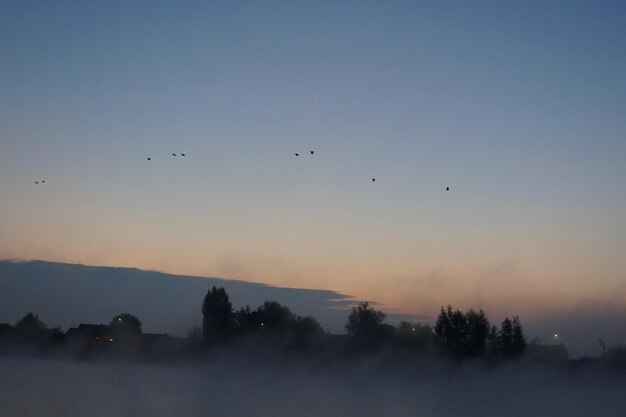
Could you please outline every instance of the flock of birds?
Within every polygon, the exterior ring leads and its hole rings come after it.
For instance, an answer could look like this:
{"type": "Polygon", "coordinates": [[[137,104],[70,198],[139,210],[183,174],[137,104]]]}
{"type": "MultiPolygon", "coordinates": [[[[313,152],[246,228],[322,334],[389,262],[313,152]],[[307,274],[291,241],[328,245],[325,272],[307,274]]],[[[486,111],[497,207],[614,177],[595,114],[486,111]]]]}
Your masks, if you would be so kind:
{"type": "MultiPolygon", "coordinates": [[[[178,154],[174,153],[172,153],[171,156],[175,157],[179,156],[178,154]]],[[[184,153],[180,153],[181,158],[182,157],[186,157],[186,154],[184,153]]],[[[150,157],[145,158],[149,161],[151,161],[152,158],[150,157]]]]}
{"type": "MultiPolygon", "coordinates": [[[[295,153],[295,154],[293,155],[297,157],[301,155],[299,153],[295,153]]],[[[311,155],[314,155],[314,151],[312,150],[309,151],[311,155]]]]}
{"type": "MultiPolygon", "coordinates": [[[[176,157],[180,156],[181,157],[186,157],[185,153],[176,154],[178,153],[171,153],[171,157],[176,157]]],[[[38,179],[40,180],[34,180],[35,184],[45,184],[45,180],[38,179]]],[[[310,155],[315,155],[315,150],[311,150],[309,151],[310,155]]],[[[297,152],[293,155],[298,158],[301,154],[297,152]]],[[[148,156],[146,159],[147,161],[151,161],[153,157],[148,156]]],[[[450,187],[448,185],[446,188],[445,186],[445,191],[450,191],[450,187]]],[[[376,182],[376,178],[371,177],[373,178],[370,178],[372,182],[376,182]]]]}

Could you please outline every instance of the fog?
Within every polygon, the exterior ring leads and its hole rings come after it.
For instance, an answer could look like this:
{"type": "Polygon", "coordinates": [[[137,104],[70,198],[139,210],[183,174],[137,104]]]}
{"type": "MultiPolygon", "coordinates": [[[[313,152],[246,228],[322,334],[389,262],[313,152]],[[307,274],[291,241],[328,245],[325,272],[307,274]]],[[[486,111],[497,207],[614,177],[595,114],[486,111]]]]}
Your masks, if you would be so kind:
{"type": "Polygon", "coordinates": [[[41,416],[140,417],[213,415],[218,416],[346,416],[422,416],[626,416],[626,379],[622,373],[600,368],[576,369],[517,362],[491,367],[475,362],[457,364],[428,361],[390,364],[386,357],[326,361],[322,360],[278,359],[259,354],[251,355],[212,354],[203,360],[172,365],[146,364],[115,360],[90,360],[0,357],[0,408],[4,417],[41,416]]]}

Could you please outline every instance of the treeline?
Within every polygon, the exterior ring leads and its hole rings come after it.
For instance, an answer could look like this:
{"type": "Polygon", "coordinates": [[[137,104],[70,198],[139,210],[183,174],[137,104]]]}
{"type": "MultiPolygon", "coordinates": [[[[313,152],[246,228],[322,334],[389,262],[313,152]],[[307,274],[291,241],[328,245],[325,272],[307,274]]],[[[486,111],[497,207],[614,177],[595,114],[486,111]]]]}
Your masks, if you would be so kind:
{"type": "Polygon", "coordinates": [[[253,341],[298,347],[308,347],[320,342],[325,333],[317,320],[310,316],[304,317],[294,314],[286,307],[275,301],[268,301],[254,310],[247,306],[235,311],[224,288],[212,287],[205,296],[202,307],[203,318],[201,335],[206,345],[216,345],[238,341],[253,341]]]}
{"type": "Polygon", "coordinates": [[[49,345],[61,342],[64,338],[64,334],[59,327],[51,328],[41,321],[37,315],[30,311],[21,319],[16,322],[14,326],[4,323],[0,323],[0,340],[42,345],[49,345]]]}
{"type": "MultiPolygon", "coordinates": [[[[437,351],[457,357],[499,356],[512,357],[521,355],[527,346],[519,317],[505,318],[500,328],[490,324],[484,312],[471,310],[465,313],[450,307],[442,308],[434,328],[418,323],[403,321],[394,326],[385,322],[387,316],[364,301],[351,309],[346,326],[347,336],[343,341],[346,346],[353,350],[371,351],[383,348],[391,348],[424,352],[437,351]]],[[[315,318],[298,316],[277,302],[269,301],[253,310],[248,306],[235,310],[224,288],[212,287],[204,298],[202,309],[203,319],[201,336],[206,346],[211,346],[248,341],[278,344],[289,347],[312,348],[328,342],[328,337],[315,318]]],[[[200,336],[198,331],[189,332],[200,336]]]]}
{"type": "Polygon", "coordinates": [[[511,319],[505,318],[499,330],[496,325],[490,325],[485,313],[481,309],[477,312],[472,309],[464,313],[459,310],[454,310],[449,305],[446,310],[442,307],[434,329],[435,338],[439,346],[446,352],[453,355],[473,357],[487,354],[493,356],[520,356],[526,348],[526,341],[520,320],[517,315],[511,319]]]}
{"type": "MultiPolygon", "coordinates": [[[[442,353],[459,358],[487,356],[515,357],[522,354],[527,344],[519,317],[505,318],[499,328],[490,324],[484,312],[471,310],[464,313],[449,306],[441,311],[434,327],[418,323],[403,321],[396,325],[387,324],[385,314],[365,301],[352,308],[345,326],[347,335],[329,335],[314,317],[297,315],[276,301],[267,301],[253,309],[249,306],[234,308],[225,289],[214,286],[205,294],[202,305],[202,328],[194,327],[187,333],[187,340],[205,348],[242,345],[261,347],[268,346],[286,349],[315,351],[338,350],[351,353],[360,352],[372,352],[386,349],[420,353],[442,353]]],[[[45,346],[63,343],[97,346],[126,346],[142,344],[149,340],[165,340],[168,335],[149,335],[142,333],[142,323],[137,317],[126,313],[116,315],[108,325],[81,324],[78,328],[69,329],[65,334],[58,328],[49,329],[32,311],[13,326],[6,324],[0,325],[0,339],[21,343],[35,343],[45,346]]]]}
{"type": "MultiPolygon", "coordinates": [[[[220,347],[266,347],[311,352],[342,352],[347,354],[386,351],[404,353],[427,354],[441,354],[456,358],[514,358],[523,355],[528,347],[519,317],[505,318],[499,325],[491,324],[483,310],[463,312],[450,306],[441,309],[434,326],[406,321],[394,325],[386,323],[386,314],[365,301],[353,307],[347,319],[345,335],[332,335],[326,332],[314,317],[297,315],[276,301],[267,301],[253,309],[249,306],[234,308],[225,289],[213,286],[205,295],[202,304],[202,327],[194,326],[187,334],[187,338],[174,338],[164,334],[142,333],[142,322],[135,316],[125,313],[114,316],[108,325],[83,324],[64,333],[58,328],[49,328],[31,311],[13,325],[0,323],[0,344],[36,345],[40,347],[63,346],[82,347],[84,351],[99,349],[159,346],[170,346],[168,352],[176,352],[180,355],[220,347]]],[[[530,346],[537,353],[563,358],[562,353],[566,351],[563,346],[538,345],[532,342],[530,346]]],[[[617,346],[606,350],[605,358],[626,363],[626,347],[617,346]]]]}
{"type": "MultiPolygon", "coordinates": [[[[22,344],[38,345],[44,347],[59,344],[67,341],[72,335],[72,331],[77,329],[71,329],[64,333],[60,329],[60,327],[49,328],[44,322],[40,320],[37,314],[30,312],[12,326],[7,323],[0,323],[0,341],[7,341],[22,344]]],[[[94,335],[97,339],[93,341],[99,342],[101,338],[103,342],[131,342],[140,340],[144,334],[142,332],[142,324],[140,320],[131,314],[125,313],[114,316],[108,325],[89,326],[92,327],[103,327],[103,332],[94,335]]]]}

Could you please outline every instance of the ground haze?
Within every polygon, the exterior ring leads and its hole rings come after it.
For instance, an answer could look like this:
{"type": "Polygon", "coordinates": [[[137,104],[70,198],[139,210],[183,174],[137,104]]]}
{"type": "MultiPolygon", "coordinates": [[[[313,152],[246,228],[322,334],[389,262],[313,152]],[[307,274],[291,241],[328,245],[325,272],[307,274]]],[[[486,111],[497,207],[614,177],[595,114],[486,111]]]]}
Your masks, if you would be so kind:
{"type": "Polygon", "coordinates": [[[626,411],[623,395],[626,390],[626,378],[606,370],[570,370],[518,363],[487,369],[478,364],[390,364],[382,357],[322,365],[318,363],[248,355],[212,354],[200,362],[166,366],[120,362],[76,361],[60,359],[0,358],[0,404],[4,416],[91,417],[140,417],[217,415],[225,417],[258,416],[286,417],[295,416],[411,416],[429,417],[438,416],[586,416],[624,416],[626,411]]]}

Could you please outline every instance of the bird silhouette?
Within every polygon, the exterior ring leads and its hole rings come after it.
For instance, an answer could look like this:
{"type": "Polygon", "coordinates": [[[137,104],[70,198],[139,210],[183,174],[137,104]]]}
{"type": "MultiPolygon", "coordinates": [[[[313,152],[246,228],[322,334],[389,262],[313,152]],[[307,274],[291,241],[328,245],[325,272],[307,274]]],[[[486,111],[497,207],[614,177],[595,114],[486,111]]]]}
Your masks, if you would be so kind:
{"type": "Polygon", "coordinates": [[[184,157],[187,155],[184,153],[179,154],[184,157]]]}
{"type": "Polygon", "coordinates": [[[45,183],[45,180],[40,181],[43,183],[45,183]]]}
{"type": "Polygon", "coordinates": [[[298,156],[299,156],[299,153],[296,153],[293,155],[298,156]]]}
{"type": "Polygon", "coordinates": [[[176,157],[177,155],[174,153],[172,153],[172,156],[176,157]]]}
{"type": "Polygon", "coordinates": [[[371,178],[372,182],[375,182],[376,180],[376,178],[371,178]]]}
{"type": "Polygon", "coordinates": [[[445,190],[447,191],[451,190],[450,189],[449,185],[448,188],[447,186],[445,190]]]}
{"type": "Polygon", "coordinates": [[[35,181],[35,184],[39,184],[39,182],[37,181],[35,181]]]}
{"type": "Polygon", "coordinates": [[[149,161],[151,160],[151,157],[149,157],[145,158],[149,161]]]}
{"type": "Polygon", "coordinates": [[[313,155],[314,153],[313,149],[312,151],[311,149],[310,154],[313,155]]]}

